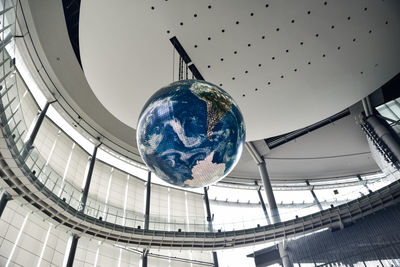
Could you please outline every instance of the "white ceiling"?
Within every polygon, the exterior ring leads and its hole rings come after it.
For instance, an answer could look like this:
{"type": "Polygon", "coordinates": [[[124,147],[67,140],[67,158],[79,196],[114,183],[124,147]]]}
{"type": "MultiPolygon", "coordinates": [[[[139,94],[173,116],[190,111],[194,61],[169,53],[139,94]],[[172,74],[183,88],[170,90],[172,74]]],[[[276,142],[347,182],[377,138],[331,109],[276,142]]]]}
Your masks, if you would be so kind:
{"type": "Polygon", "coordinates": [[[80,16],[80,49],[84,72],[93,91],[103,105],[121,121],[134,128],[144,103],[156,90],[173,81],[173,49],[169,38],[176,36],[206,80],[222,86],[238,103],[245,118],[248,140],[254,140],[285,133],[308,125],[325,118],[353,104],[379,87],[400,71],[400,0],[377,1],[373,0],[328,1],[315,0],[291,1],[244,1],[236,0],[196,1],[192,0],[144,1],[121,0],[116,3],[105,0],[82,0],[80,16]]]}

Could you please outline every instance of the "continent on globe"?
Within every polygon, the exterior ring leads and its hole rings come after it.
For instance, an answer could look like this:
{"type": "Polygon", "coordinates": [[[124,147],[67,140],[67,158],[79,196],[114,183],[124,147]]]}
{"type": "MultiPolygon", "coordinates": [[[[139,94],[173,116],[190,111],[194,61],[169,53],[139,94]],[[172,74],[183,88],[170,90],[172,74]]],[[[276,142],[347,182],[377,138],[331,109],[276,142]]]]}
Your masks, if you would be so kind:
{"type": "Polygon", "coordinates": [[[237,163],[243,150],[245,138],[245,128],[242,115],[237,105],[229,94],[220,88],[208,82],[197,80],[180,80],[158,90],[146,103],[138,120],[137,133],[138,148],[143,160],[154,174],[165,181],[176,186],[185,187],[203,187],[219,181],[231,171],[237,163]]]}
{"type": "Polygon", "coordinates": [[[207,137],[211,140],[212,132],[214,127],[232,106],[230,97],[222,93],[222,91],[214,90],[209,86],[198,83],[193,85],[191,89],[193,93],[201,99],[205,101],[207,105],[207,137]]]}

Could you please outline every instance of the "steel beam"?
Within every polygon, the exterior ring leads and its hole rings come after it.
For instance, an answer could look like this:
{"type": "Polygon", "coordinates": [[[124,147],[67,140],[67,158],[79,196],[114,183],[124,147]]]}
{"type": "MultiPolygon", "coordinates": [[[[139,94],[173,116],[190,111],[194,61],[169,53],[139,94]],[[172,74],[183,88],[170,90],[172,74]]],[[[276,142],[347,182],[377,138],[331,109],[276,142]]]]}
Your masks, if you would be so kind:
{"type": "Polygon", "coordinates": [[[85,185],[82,193],[80,211],[82,211],[83,212],[86,205],[88,194],[91,182],[91,180],[95,163],[96,161],[96,156],[98,148],[101,144],[100,142],[100,144],[95,146],[94,148],[90,162],[89,168],[87,174],[85,185]]]}
{"type": "MultiPolygon", "coordinates": [[[[149,229],[149,221],[150,211],[151,191],[151,173],[149,170],[148,174],[148,178],[146,186],[146,195],[145,212],[145,216],[144,229],[147,230],[149,229]]],[[[144,249],[143,251],[142,258],[142,267],[147,267],[148,257],[148,249],[144,249]]]]}
{"type": "Polygon", "coordinates": [[[74,258],[76,253],[77,244],[78,242],[79,236],[78,236],[74,234],[73,233],[72,238],[71,247],[69,251],[68,259],[66,265],[66,267],[72,267],[74,262],[74,258]]]}
{"type": "Polygon", "coordinates": [[[44,107],[42,111],[39,114],[37,118],[33,129],[30,135],[28,140],[25,145],[25,147],[21,155],[23,160],[25,160],[28,155],[30,150],[31,150],[36,137],[44,119],[50,104],[50,102],[47,102],[44,107]]]}

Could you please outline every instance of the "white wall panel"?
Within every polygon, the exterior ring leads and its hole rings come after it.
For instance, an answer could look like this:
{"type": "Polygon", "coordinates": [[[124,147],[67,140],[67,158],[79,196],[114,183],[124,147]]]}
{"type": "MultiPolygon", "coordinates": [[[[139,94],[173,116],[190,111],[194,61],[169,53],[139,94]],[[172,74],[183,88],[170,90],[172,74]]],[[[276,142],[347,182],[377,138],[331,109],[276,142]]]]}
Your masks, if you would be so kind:
{"type": "Polygon", "coordinates": [[[58,129],[47,117],[45,117],[39,130],[35,140],[34,145],[38,150],[41,156],[42,156],[46,161],[50,153],[54,142],[57,137],[58,129]]]}
{"type": "Polygon", "coordinates": [[[78,239],[78,241],[77,248],[74,261],[74,266],[93,266],[95,262],[95,257],[98,245],[98,241],[96,240],[91,240],[87,238],[83,237],[82,237],[78,239]]]}
{"type": "Polygon", "coordinates": [[[132,176],[130,176],[129,181],[128,188],[127,209],[127,210],[132,211],[133,211],[144,214],[144,202],[145,186],[145,182],[139,179],[132,176]]]}
{"type": "Polygon", "coordinates": [[[61,132],[58,137],[53,152],[49,161],[49,165],[52,167],[54,171],[62,177],[64,173],[66,167],[70,152],[71,152],[73,142],[65,133],[61,132]]]}
{"type": "Polygon", "coordinates": [[[178,229],[185,230],[185,227],[188,222],[187,223],[186,210],[186,206],[185,191],[176,189],[170,188],[169,194],[170,202],[170,208],[169,206],[170,211],[171,221],[175,224],[178,229]]]}
{"type": "Polygon", "coordinates": [[[108,204],[109,204],[116,207],[123,208],[125,195],[125,190],[127,183],[127,174],[117,169],[114,169],[112,175],[112,179],[110,187],[110,191],[109,195],[108,204]]]}
{"type": "Polygon", "coordinates": [[[143,218],[144,210],[144,206],[145,186],[145,182],[135,177],[130,176],[128,183],[127,205],[126,206],[126,226],[135,227],[139,224],[142,228],[144,223],[143,224],[144,216],[143,218]]]}
{"type": "Polygon", "coordinates": [[[140,264],[141,260],[141,256],[132,252],[127,251],[123,249],[122,248],[121,259],[121,267],[137,267],[141,266],[140,264]]]}
{"type": "Polygon", "coordinates": [[[187,198],[188,212],[189,224],[204,224],[206,220],[205,206],[203,196],[204,195],[187,192],[187,198]]]}
{"type": "Polygon", "coordinates": [[[5,229],[5,234],[1,236],[0,243],[0,266],[5,266],[6,263],[10,255],[13,246],[17,238],[19,230],[22,225],[24,218],[26,214],[26,210],[22,207],[14,200],[8,202],[6,207],[0,219],[0,228],[5,229]]]}
{"type": "Polygon", "coordinates": [[[164,230],[169,230],[169,225],[165,224],[170,220],[169,215],[169,193],[167,188],[163,186],[152,184],[151,189],[150,213],[150,228],[153,229],[164,230]]]}
{"type": "Polygon", "coordinates": [[[88,161],[89,154],[79,146],[75,145],[73,150],[72,153],[71,158],[65,179],[73,184],[76,188],[81,188],[82,182],[85,178],[85,172],[88,161]]]}
{"type": "MultiPolygon", "coordinates": [[[[20,102],[20,107],[25,124],[25,128],[28,129],[31,125],[34,119],[38,113],[39,108],[33,98],[23,82],[19,77],[19,75],[17,75],[17,80],[16,78],[18,91],[20,102]]],[[[25,132],[23,137],[26,137],[25,136],[27,132],[25,132]]]]}
{"type": "Polygon", "coordinates": [[[89,191],[89,197],[105,203],[107,194],[107,190],[110,177],[111,173],[111,166],[107,165],[100,161],[96,160],[94,167],[90,186],[89,191]]]}
{"type": "Polygon", "coordinates": [[[99,252],[99,256],[97,264],[97,267],[117,266],[119,255],[119,248],[118,248],[106,243],[103,243],[100,248],[99,252]]]}
{"type": "Polygon", "coordinates": [[[63,261],[64,255],[66,248],[67,243],[69,236],[67,233],[58,229],[53,229],[50,234],[49,237],[43,257],[43,262],[47,262],[55,266],[61,266],[63,261]]]}

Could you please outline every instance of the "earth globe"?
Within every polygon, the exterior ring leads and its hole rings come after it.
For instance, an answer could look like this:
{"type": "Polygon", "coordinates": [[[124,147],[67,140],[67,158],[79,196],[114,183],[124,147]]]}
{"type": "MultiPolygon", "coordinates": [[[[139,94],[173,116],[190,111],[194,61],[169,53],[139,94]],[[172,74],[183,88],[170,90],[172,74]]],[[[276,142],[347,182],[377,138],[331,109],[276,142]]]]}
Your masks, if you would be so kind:
{"type": "Polygon", "coordinates": [[[137,127],[137,143],[142,158],[152,172],[166,182],[179,187],[194,188],[203,187],[219,181],[231,171],[237,163],[241,155],[245,140],[245,127],[242,115],[238,106],[229,94],[217,86],[208,82],[200,80],[180,80],[158,90],[146,103],[140,114],[137,127]]]}

